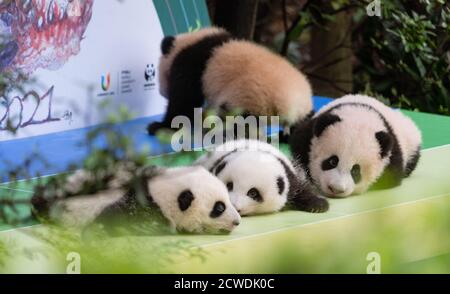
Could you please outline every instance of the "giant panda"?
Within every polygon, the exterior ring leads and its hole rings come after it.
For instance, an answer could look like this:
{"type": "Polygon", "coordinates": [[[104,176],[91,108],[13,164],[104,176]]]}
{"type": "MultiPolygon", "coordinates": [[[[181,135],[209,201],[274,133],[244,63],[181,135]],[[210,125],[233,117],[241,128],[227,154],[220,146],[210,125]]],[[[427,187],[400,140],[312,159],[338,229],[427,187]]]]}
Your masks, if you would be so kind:
{"type": "Polygon", "coordinates": [[[415,124],[398,110],[391,109],[376,99],[362,95],[347,95],[328,104],[315,114],[312,119],[297,125],[290,137],[290,145],[294,158],[298,159],[306,170],[309,178],[323,193],[330,197],[344,197],[365,192],[374,184],[374,188],[379,189],[393,187],[399,185],[404,177],[408,177],[416,167],[420,156],[421,144],[421,133],[415,124]]]}
{"type": "Polygon", "coordinates": [[[123,222],[135,220],[139,217],[153,217],[152,213],[161,214],[162,220],[174,230],[195,233],[229,233],[240,223],[240,216],[229,200],[228,192],[224,184],[202,167],[191,167],[166,168],[146,167],[137,172],[135,178],[137,182],[132,189],[126,189],[124,183],[129,182],[132,176],[122,172],[119,178],[108,180],[108,185],[92,194],[81,194],[86,183],[92,179],[92,173],[82,170],[69,177],[61,191],[54,193],[49,189],[38,189],[32,199],[33,209],[34,214],[67,227],[83,229],[94,223],[104,225],[108,232],[113,232],[116,225],[124,225],[123,222]],[[55,197],[49,197],[48,193],[55,197]]]}
{"type": "Polygon", "coordinates": [[[196,162],[208,169],[226,184],[232,203],[242,216],[276,212],[284,208],[288,208],[312,212],[323,212],[328,210],[328,203],[326,199],[315,195],[312,191],[304,173],[297,173],[291,161],[275,147],[267,143],[255,140],[241,139],[217,146],[214,150],[200,157],[196,162]]]}
{"type": "Polygon", "coordinates": [[[312,110],[312,91],[310,85],[305,76],[286,60],[263,47],[247,41],[234,39],[226,30],[213,27],[174,36],[166,36],[161,43],[162,55],[160,59],[158,72],[160,93],[168,99],[168,107],[162,122],[154,122],[148,126],[148,134],[155,134],[160,128],[171,128],[172,119],[176,116],[183,115],[192,120],[193,109],[203,107],[205,100],[208,107],[217,109],[217,111],[238,109],[249,115],[262,116],[279,116],[283,125],[290,125],[307,116],[312,110]]]}

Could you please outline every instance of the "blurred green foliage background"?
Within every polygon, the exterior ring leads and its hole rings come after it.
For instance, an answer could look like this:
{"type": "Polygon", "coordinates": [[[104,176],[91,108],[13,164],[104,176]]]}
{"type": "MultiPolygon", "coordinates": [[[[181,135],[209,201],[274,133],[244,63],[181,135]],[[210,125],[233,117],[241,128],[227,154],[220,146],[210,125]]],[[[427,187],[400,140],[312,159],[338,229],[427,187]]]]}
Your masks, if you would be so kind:
{"type": "Polygon", "coordinates": [[[348,93],[366,93],[394,106],[406,109],[450,115],[450,2],[443,0],[270,0],[229,1],[208,0],[211,16],[215,24],[224,26],[237,35],[261,43],[286,56],[308,76],[312,82],[315,94],[330,97],[340,97],[348,93]],[[253,18],[253,22],[239,21],[253,18]]]}

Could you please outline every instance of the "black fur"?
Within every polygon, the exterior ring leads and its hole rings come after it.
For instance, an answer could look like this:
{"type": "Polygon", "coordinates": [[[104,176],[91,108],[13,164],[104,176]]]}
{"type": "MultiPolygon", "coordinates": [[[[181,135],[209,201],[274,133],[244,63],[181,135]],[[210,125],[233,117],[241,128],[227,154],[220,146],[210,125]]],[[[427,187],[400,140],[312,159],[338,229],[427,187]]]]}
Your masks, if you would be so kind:
{"type": "MultiPolygon", "coordinates": [[[[294,158],[299,159],[307,174],[309,179],[312,180],[309,170],[309,166],[310,160],[309,155],[311,147],[311,142],[314,134],[321,134],[320,130],[323,129],[323,125],[328,126],[330,121],[334,121],[328,115],[334,110],[347,106],[356,106],[363,107],[374,112],[379,116],[386,128],[389,136],[392,140],[391,154],[389,158],[389,164],[380,178],[380,182],[383,182],[382,187],[391,187],[399,185],[404,177],[406,176],[406,171],[403,170],[403,155],[398,140],[386,118],[377,110],[368,104],[351,102],[353,103],[344,103],[336,105],[317,117],[296,127],[294,134],[291,135],[290,142],[290,147],[293,154],[294,158]],[[323,116],[328,116],[323,123],[315,122],[323,116]]],[[[380,155],[383,153],[380,150],[380,155]]]]}
{"type": "Polygon", "coordinates": [[[163,122],[150,124],[148,128],[149,135],[154,135],[160,128],[171,128],[171,123],[173,118],[179,115],[187,116],[192,122],[193,118],[193,109],[202,107],[205,99],[202,89],[202,76],[206,67],[207,62],[212,55],[213,49],[222,45],[231,39],[231,35],[227,33],[221,33],[207,37],[196,43],[180,51],[178,55],[174,58],[169,74],[168,83],[168,90],[169,102],[163,122]]]}
{"type": "Polygon", "coordinates": [[[231,190],[232,192],[234,187],[233,182],[229,182],[227,183],[226,184],[227,189],[230,193],[231,190]]]}
{"type": "Polygon", "coordinates": [[[169,221],[164,216],[160,208],[152,199],[151,195],[142,195],[137,190],[131,189],[121,198],[116,202],[110,205],[103,210],[100,215],[96,217],[95,222],[97,224],[101,224],[105,230],[110,236],[131,235],[146,235],[151,233],[148,227],[143,231],[130,224],[140,224],[144,221],[147,221],[151,217],[153,221],[158,220],[159,224],[169,226],[169,221]],[[142,202],[145,197],[149,201],[142,202]]]}
{"type": "Polygon", "coordinates": [[[280,195],[284,192],[285,188],[285,183],[283,177],[279,176],[277,179],[276,184],[277,182],[278,192],[280,195]]]}
{"type": "Polygon", "coordinates": [[[181,211],[185,211],[190,207],[192,202],[195,198],[191,191],[190,190],[186,190],[182,192],[181,192],[179,196],[178,197],[178,201],[179,207],[181,211]]]}
{"type": "Polygon", "coordinates": [[[287,134],[282,130],[279,131],[279,142],[282,143],[289,143],[290,136],[295,132],[296,127],[300,125],[306,123],[304,122],[310,121],[315,113],[314,109],[313,111],[312,109],[305,117],[301,119],[296,122],[291,126],[289,126],[290,130],[289,129],[289,134],[287,134]]]}
{"type": "Polygon", "coordinates": [[[376,133],[375,136],[380,146],[380,154],[381,158],[382,158],[386,157],[392,148],[393,142],[392,138],[391,137],[388,133],[383,131],[380,131],[376,133]]]}
{"type": "Polygon", "coordinates": [[[32,207],[31,211],[32,215],[36,218],[47,218],[48,216],[50,206],[52,203],[52,201],[44,196],[45,194],[45,187],[40,185],[35,188],[33,196],[31,199],[31,203],[32,207]]]}
{"type": "MultiPolygon", "coordinates": [[[[227,153],[222,156],[217,160],[216,160],[212,166],[209,171],[212,173],[213,173],[216,168],[223,162],[225,158],[234,153],[237,152],[237,149],[235,149],[227,153]]],[[[216,175],[218,174],[217,172],[216,175]]]]}
{"type": "Polygon", "coordinates": [[[303,168],[309,180],[312,180],[309,169],[310,158],[309,155],[311,147],[311,141],[313,137],[313,120],[310,119],[296,124],[293,130],[294,130],[289,139],[289,143],[290,149],[295,160],[300,163],[301,168],[303,168]]]}
{"type": "Polygon", "coordinates": [[[314,134],[316,137],[320,137],[324,130],[328,127],[336,123],[341,121],[340,117],[336,115],[327,112],[322,115],[319,116],[314,122],[313,130],[314,134]]]}
{"type": "Polygon", "coordinates": [[[335,155],[333,155],[328,158],[324,160],[323,161],[321,164],[321,169],[324,171],[333,169],[337,167],[339,163],[339,157],[335,155]]]}
{"type": "Polygon", "coordinates": [[[260,203],[264,202],[264,198],[261,195],[258,189],[254,187],[253,187],[247,192],[247,196],[254,200],[255,201],[260,203]]]}
{"type": "Polygon", "coordinates": [[[292,209],[303,211],[312,212],[325,212],[329,209],[329,205],[328,201],[324,198],[318,196],[312,192],[311,188],[308,183],[302,183],[299,178],[287,165],[282,159],[278,158],[279,162],[283,165],[285,171],[288,179],[289,185],[287,208],[292,209]]]}
{"type": "Polygon", "coordinates": [[[404,176],[405,178],[410,176],[410,175],[415,169],[420,158],[421,154],[420,149],[421,151],[421,147],[419,146],[412,156],[408,161],[406,165],[404,176]]]}
{"type": "Polygon", "coordinates": [[[221,201],[217,201],[214,205],[213,208],[210,213],[210,217],[212,218],[216,218],[222,215],[223,213],[226,209],[226,205],[221,201]]]}
{"type": "Polygon", "coordinates": [[[222,161],[216,168],[214,172],[216,176],[224,169],[227,163],[226,161],[222,161]]]}
{"type": "Polygon", "coordinates": [[[164,56],[165,55],[169,54],[174,45],[175,37],[171,36],[168,36],[164,37],[161,43],[161,52],[164,56]]]}

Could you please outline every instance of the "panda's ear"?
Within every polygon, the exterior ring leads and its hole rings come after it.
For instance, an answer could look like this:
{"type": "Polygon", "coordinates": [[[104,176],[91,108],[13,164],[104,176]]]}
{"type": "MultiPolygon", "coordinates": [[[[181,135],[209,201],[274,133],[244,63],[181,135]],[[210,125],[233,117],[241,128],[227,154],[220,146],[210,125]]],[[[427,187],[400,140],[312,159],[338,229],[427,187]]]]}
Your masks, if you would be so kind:
{"type": "Polygon", "coordinates": [[[161,43],[161,51],[163,55],[165,55],[169,54],[174,44],[175,38],[176,37],[171,36],[167,36],[165,37],[164,37],[161,43]]]}
{"type": "Polygon", "coordinates": [[[393,141],[392,136],[388,133],[384,131],[380,131],[375,134],[375,138],[376,138],[380,146],[380,156],[383,158],[387,156],[393,145],[393,141]]]}
{"type": "Polygon", "coordinates": [[[181,192],[178,197],[178,204],[181,211],[183,211],[187,210],[190,206],[195,197],[194,197],[193,193],[189,190],[184,190],[186,191],[181,192]]]}
{"type": "Polygon", "coordinates": [[[330,113],[326,113],[321,115],[315,120],[313,128],[314,134],[316,137],[320,137],[320,136],[326,128],[332,125],[337,122],[340,122],[341,120],[339,116],[330,113]]]}
{"type": "Polygon", "coordinates": [[[215,169],[214,173],[217,177],[218,176],[220,172],[224,169],[227,163],[226,161],[222,161],[215,169]]]}

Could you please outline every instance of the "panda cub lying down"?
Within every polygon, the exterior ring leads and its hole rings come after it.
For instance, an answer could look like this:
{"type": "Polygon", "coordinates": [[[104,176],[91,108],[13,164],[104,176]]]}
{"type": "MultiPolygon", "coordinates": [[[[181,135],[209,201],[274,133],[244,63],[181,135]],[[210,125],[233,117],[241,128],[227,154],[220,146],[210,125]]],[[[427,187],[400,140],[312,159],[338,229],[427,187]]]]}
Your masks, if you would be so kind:
{"type": "Polygon", "coordinates": [[[196,233],[230,233],[240,222],[240,216],[229,200],[228,192],[224,184],[202,167],[191,167],[169,168],[146,167],[138,169],[134,176],[125,168],[121,168],[115,173],[113,178],[107,175],[103,176],[103,181],[108,183],[99,191],[89,191],[85,189],[87,183],[92,184],[94,176],[89,172],[81,170],[69,177],[61,190],[53,191],[47,187],[37,189],[32,200],[34,214],[67,227],[85,228],[94,223],[103,225],[107,228],[113,225],[121,225],[128,220],[134,221],[137,216],[149,217],[149,213],[159,212],[172,229],[182,231],[196,233]]]}
{"type": "Polygon", "coordinates": [[[326,105],[309,120],[299,124],[294,129],[290,138],[290,145],[293,156],[301,162],[301,167],[305,168],[309,179],[325,194],[330,197],[346,197],[353,194],[363,193],[373,185],[378,188],[387,188],[400,185],[402,179],[408,177],[416,167],[420,156],[421,144],[421,134],[414,122],[399,111],[391,109],[376,99],[362,95],[347,95],[326,105]]]}
{"type": "Polygon", "coordinates": [[[217,147],[211,152],[198,159],[196,163],[202,165],[218,177],[221,181],[225,183],[230,195],[231,201],[241,215],[249,215],[276,212],[284,208],[313,212],[326,212],[329,206],[326,199],[317,195],[312,191],[305,174],[302,170],[296,171],[291,161],[281,152],[270,144],[255,140],[242,139],[234,141],[230,141],[217,147]]]}

